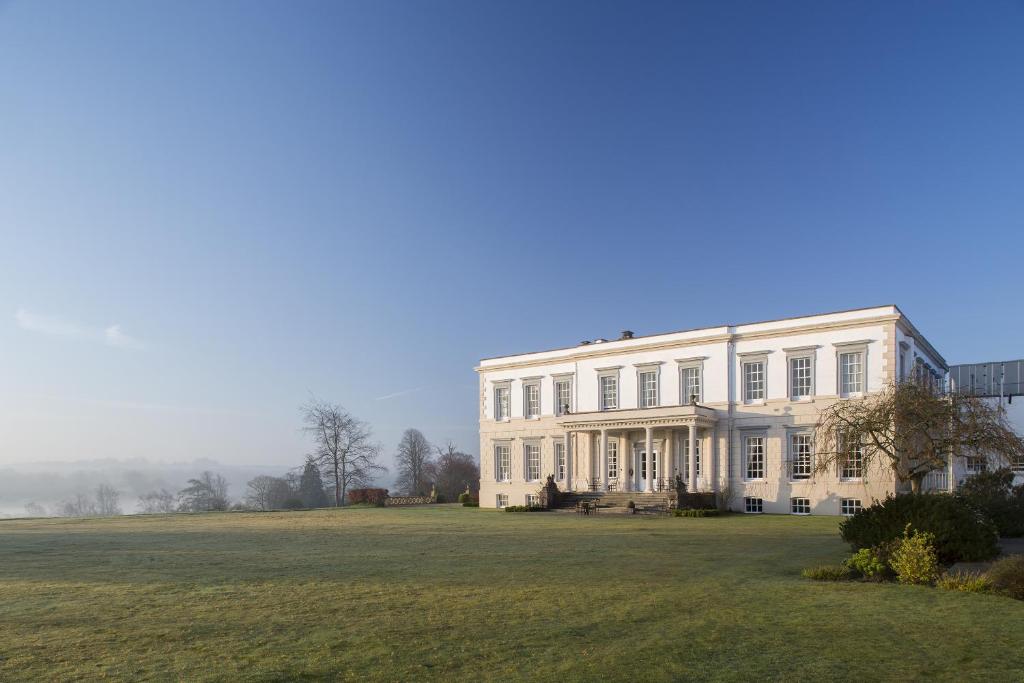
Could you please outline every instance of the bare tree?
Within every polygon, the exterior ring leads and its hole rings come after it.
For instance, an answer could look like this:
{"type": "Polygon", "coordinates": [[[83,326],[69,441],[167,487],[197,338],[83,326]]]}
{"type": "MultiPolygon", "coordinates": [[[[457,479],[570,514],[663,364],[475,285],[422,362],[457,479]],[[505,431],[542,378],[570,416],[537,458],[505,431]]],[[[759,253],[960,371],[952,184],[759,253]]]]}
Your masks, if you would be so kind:
{"type": "Polygon", "coordinates": [[[100,484],[97,489],[96,494],[96,506],[98,514],[102,516],[112,516],[124,514],[119,504],[119,492],[111,486],[107,484],[100,484]]]}
{"type": "Polygon", "coordinates": [[[245,496],[245,501],[250,507],[264,511],[272,509],[270,502],[270,495],[276,478],[268,475],[261,475],[254,478],[247,483],[247,490],[245,496]]]}
{"type": "Polygon", "coordinates": [[[346,491],[350,488],[366,486],[388,469],[378,464],[379,446],[371,442],[371,432],[368,425],[352,416],[340,407],[314,398],[306,405],[302,407],[304,430],[313,440],[314,450],[309,456],[321,470],[324,479],[333,486],[336,506],[344,505],[346,491]]]}
{"type": "Polygon", "coordinates": [[[405,431],[399,444],[395,459],[397,466],[396,488],[414,496],[422,496],[428,494],[436,476],[436,468],[431,456],[432,447],[425,437],[419,430],[410,428],[405,431]]]}
{"type": "Polygon", "coordinates": [[[139,496],[138,507],[140,512],[146,514],[168,513],[175,512],[178,508],[178,497],[165,489],[161,489],[158,491],[153,491],[139,496]]]}
{"type": "Polygon", "coordinates": [[[972,395],[956,393],[944,394],[923,382],[905,381],[891,383],[881,392],[859,399],[841,400],[820,411],[816,430],[816,471],[824,472],[840,468],[851,460],[856,449],[860,450],[861,467],[865,470],[876,462],[890,467],[900,482],[910,482],[912,492],[919,493],[927,472],[945,468],[951,457],[973,457],[997,464],[1006,463],[1024,457],[1024,442],[1008,424],[1003,408],[972,395]]]}
{"type": "Polygon", "coordinates": [[[43,517],[47,516],[47,512],[43,506],[35,502],[30,502],[24,506],[25,512],[29,517],[43,517]]]}
{"type": "Polygon", "coordinates": [[[97,515],[97,509],[94,501],[84,494],[79,493],[73,498],[62,502],[58,510],[59,515],[65,517],[84,517],[97,515]]]}
{"type": "Polygon", "coordinates": [[[228,485],[226,479],[221,475],[206,470],[196,479],[190,479],[186,488],[179,492],[180,501],[179,510],[192,512],[203,511],[226,510],[228,505],[227,489],[228,485]]]}
{"type": "Polygon", "coordinates": [[[437,494],[446,501],[453,501],[457,499],[458,495],[468,490],[471,494],[479,491],[480,472],[475,457],[469,454],[458,451],[454,443],[449,442],[444,450],[437,448],[438,457],[436,463],[437,474],[436,479],[437,494]]]}

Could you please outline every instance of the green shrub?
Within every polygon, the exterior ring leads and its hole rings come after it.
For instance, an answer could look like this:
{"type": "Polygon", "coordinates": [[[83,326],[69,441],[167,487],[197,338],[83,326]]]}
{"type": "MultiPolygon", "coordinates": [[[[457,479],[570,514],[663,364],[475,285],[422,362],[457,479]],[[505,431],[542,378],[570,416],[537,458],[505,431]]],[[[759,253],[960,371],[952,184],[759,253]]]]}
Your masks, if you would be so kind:
{"type": "Polygon", "coordinates": [[[503,509],[507,512],[543,512],[547,511],[545,507],[537,506],[518,505],[516,506],[507,506],[503,509]]]}
{"type": "Polygon", "coordinates": [[[873,548],[862,548],[843,563],[853,572],[870,580],[881,581],[891,573],[888,563],[889,552],[887,548],[881,546],[873,548]]]}
{"type": "Polygon", "coordinates": [[[850,569],[844,565],[820,565],[802,570],[802,576],[809,579],[819,581],[844,581],[852,579],[853,575],[850,569]]]}
{"type": "Polygon", "coordinates": [[[982,513],[994,522],[1000,535],[1006,537],[1017,537],[1024,536],[1024,487],[1013,488],[1014,474],[1008,467],[996,470],[981,472],[970,476],[959,488],[956,495],[972,507],[982,513]]]}
{"type": "Polygon", "coordinates": [[[934,545],[934,535],[927,532],[912,531],[909,523],[905,530],[903,539],[893,551],[890,560],[890,565],[895,572],[899,582],[905,584],[929,585],[935,582],[940,573],[940,568],[934,545]]]}
{"type": "Polygon", "coordinates": [[[997,592],[1019,600],[1024,600],[1024,555],[1014,555],[1001,559],[994,563],[987,573],[988,578],[997,592]]]}
{"type": "Polygon", "coordinates": [[[998,555],[998,533],[994,524],[960,498],[946,494],[907,494],[888,498],[863,509],[840,524],[840,532],[843,539],[850,543],[854,550],[876,547],[891,541],[900,540],[908,523],[917,531],[933,534],[936,553],[941,564],[952,564],[959,561],[985,561],[998,555]]]}
{"type": "Polygon", "coordinates": [[[470,492],[464,492],[458,495],[458,502],[464,504],[468,502],[471,502],[472,498],[470,492]]]}
{"type": "Polygon", "coordinates": [[[479,502],[470,501],[461,502],[463,507],[467,507],[478,508],[479,506],[479,502]]]}
{"type": "Polygon", "coordinates": [[[936,580],[936,587],[945,590],[965,592],[987,593],[993,591],[993,586],[991,581],[987,575],[968,572],[947,572],[936,580]]]}
{"type": "Polygon", "coordinates": [[[719,516],[719,510],[715,509],[674,509],[673,513],[675,517],[684,517],[697,518],[719,516]]]}
{"type": "Polygon", "coordinates": [[[302,500],[298,498],[289,498],[283,502],[283,508],[287,510],[299,510],[305,508],[302,500]]]}

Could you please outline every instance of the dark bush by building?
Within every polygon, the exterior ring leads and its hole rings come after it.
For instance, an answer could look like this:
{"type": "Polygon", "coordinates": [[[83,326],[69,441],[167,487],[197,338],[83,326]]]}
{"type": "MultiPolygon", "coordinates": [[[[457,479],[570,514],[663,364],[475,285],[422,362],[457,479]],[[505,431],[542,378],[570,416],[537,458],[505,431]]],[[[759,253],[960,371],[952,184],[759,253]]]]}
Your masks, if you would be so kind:
{"type": "Polygon", "coordinates": [[[715,508],[710,508],[706,509],[675,509],[673,512],[675,517],[681,517],[698,518],[718,516],[719,514],[719,510],[715,508]]]}
{"type": "Polygon", "coordinates": [[[477,508],[479,507],[479,502],[471,501],[466,501],[462,503],[463,508],[464,507],[468,507],[477,508]]]}
{"type": "Polygon", "coordinates": [[[914,530],[931,533],[934,537],[934,545],[939,561],[947,565],[960,561],[985,561],[998,555],[998,534],[995,524],[960,498],[943,494],[908,494],[888,498],[862,510],[840,525],[841,536],[856,550],[877,547],[902,538],[908,522],[914,530]]]}
{"type": "Polygon", "coordinates": [[[971,506],[984,514],[994,522],[1001,536],[1008,537],[1017,537],[1024,536],[1024,486],[1013,487],[1014,474],[1008,467],[997,470],[978,473],[969,477],[957,491],[957,495],[971,506]]]}
{"type": "Polygon", "coordinates": [[[388,490],[380,488],[360,488],[348,490],[347,499],[350,504],[367,504],[379,506],[384,506],[388,495],[388,490]]]}
{"type": "Polygon", "coordinates": [[[532,506],[520,505],[518,506],[508,506],[504,508],[505,512],[544,512],[548,510],[541,506],[532,506]]]}

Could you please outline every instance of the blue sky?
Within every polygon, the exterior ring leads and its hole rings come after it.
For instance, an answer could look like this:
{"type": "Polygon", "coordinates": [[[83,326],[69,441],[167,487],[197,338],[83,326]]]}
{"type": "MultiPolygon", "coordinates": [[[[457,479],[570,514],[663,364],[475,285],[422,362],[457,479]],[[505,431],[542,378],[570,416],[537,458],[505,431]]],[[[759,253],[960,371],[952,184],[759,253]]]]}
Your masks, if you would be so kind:
{"type": "Polygon", "coordinates": [[[476,361],[481,357],[570,344],[630,328],[639,334],[896,302],[952,363],[1024,357],[1021,268],[1024,238],[1024,4],[1018,2],[800,3],[418,2],[13,2],[0,3],[0,463],[109,457],[294,465],[304,453],[297,408],[312,393],[339,403],[371,423],[389,455],[407,425],[476,453],[476,361]]]}

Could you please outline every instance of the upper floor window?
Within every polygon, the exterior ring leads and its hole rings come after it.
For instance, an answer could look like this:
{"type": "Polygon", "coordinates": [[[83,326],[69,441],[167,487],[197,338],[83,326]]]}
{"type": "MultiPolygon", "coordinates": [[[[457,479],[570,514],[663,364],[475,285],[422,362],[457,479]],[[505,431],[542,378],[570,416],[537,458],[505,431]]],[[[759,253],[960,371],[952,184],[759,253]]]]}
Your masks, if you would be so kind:
{"type": "Polygon", "coordinates": [[[811,356],[796,356],[789,359],[790,382],[790,394],[792,399],[799,399],[809,397],[813,394],[813,360],[811,356]]]}
{"type": "Polygon", "coordinates": [[[509,399],[510,393],[510,389],[508,385],[496,386],[494,390],[494,420],[507,420],[510,416],[510,404],[509,399]]]}
{"type": "Polygon", "coordinates": [[[600,378],[600,410],[608,410],[618,408],[618,393],[617,388],[618,379],[616,375],[602,375],[600,378]]]}
{"type": "Polygon", "coordinates": [[[813,469],[813,461],[812,438],[810,434],[792,434],[790,438],[791,479],[795,480],[810,479],[813,469]]]}
{"type": "Polygon", "coordinates": [[[864,354],[861,350],[854,352],[844,352],[839,354],[840,395],[845,396],[864,392],[864,354]]]}
{"type": "Polygon", "coordinates": [[[524,385],[524,415],[528,418],[535,418],[539,417],[541,413],[540,400],[540,386],[539,382],[532,382],[524,385]]]}
{"type": "Polygon", "coordinates": [[[495,481],[511,481],[511,451],[510,444],[504,443],[502,444],[496,444],[494,448],[495,458],[495,481]]]}
{"type": "Polygon", "coordinates": [[[751,435],[744,438],[744,460],[745,466],[744,471],[745,479],[752,480],[765,478],[765,437],[762,435],[751,435]]]}
{"type": "Polygon", "coordinates": [[[743,363],[743,397],[744,401],[755,401],[764,400],[765,396],[765,361],[761,360],[749,361],[743,363]]]}
{"type": "Polygon", "coordinates": [[[697,365],[681,367],[680,372],[681,400],[681,405],[689,405],[693,403],[702,401],[702,386],[701,367],[697,365]]]}
{"type": "Polygon", "coordinates": [[[524,444],[525,478],[528,481],[535,481],[540,479],[541,464],[539,444],[524,444]]]}
{"type": "Polygon", "coordinates": [[[564,378],[555,378],[554,385],[555,414],[560,416],[571,413],[572,399],[572,380],[568,377],[564,378]]]}
{"type": "Polygon", "coordinates": [[[658,406],[658,374],[656,370],[645,370],[638,373],[638,377],[640,401],[640,407],[645,408],[658,406]]]}

